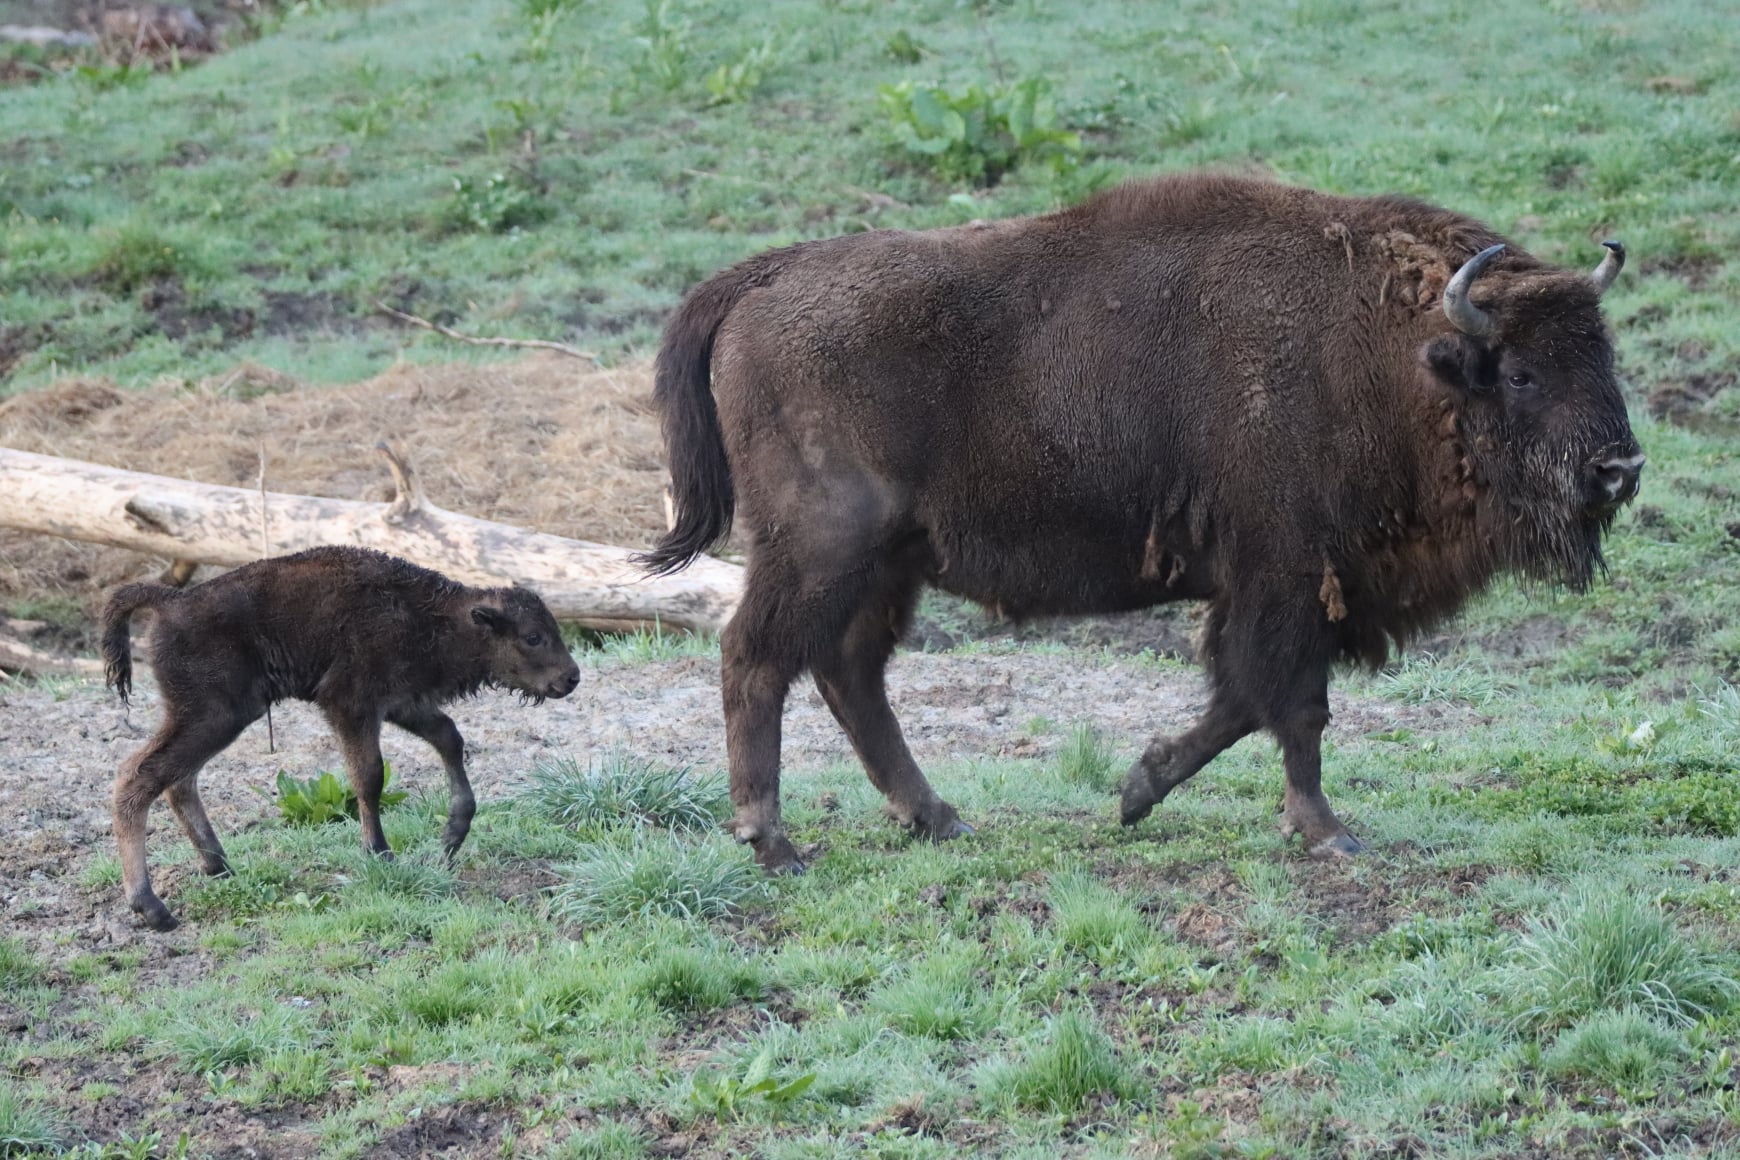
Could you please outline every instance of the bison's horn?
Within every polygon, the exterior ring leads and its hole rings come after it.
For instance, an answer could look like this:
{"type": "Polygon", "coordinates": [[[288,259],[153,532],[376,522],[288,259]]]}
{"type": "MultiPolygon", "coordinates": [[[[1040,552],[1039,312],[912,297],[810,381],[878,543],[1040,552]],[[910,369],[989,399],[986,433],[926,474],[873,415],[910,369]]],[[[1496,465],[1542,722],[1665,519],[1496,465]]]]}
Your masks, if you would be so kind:
{"type": "Polygon", "coordinates": [[[1467,261],[1450,280],[1443,292],[1443,309],[1448,318],[1458,330],[1475,337],[1483,337],[1491,334],[1495,329],[1492,317],[1469,301],[1468,295],[1473,283],[1480,275],[1485,267],[1505,249],[1505,244],[1501,243],[1486,248],[1467,261]]]}
{"type": "Polygon", "coordinates": [[[1619,240],[1606,240],[1601,243],[1607,252],[1591,277],[1598,294],[1604,294],[1612,285],[1624,266],[1626,254],[1624,245],[1619,240]]]}

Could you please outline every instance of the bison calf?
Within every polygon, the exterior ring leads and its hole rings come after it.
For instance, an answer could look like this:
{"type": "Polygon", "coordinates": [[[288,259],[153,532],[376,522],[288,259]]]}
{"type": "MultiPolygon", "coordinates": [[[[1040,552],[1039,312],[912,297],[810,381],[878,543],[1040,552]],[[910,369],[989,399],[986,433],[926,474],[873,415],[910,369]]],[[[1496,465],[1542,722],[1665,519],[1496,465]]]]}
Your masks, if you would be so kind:
{"type": "Polygon", "coordinates": [[[103,648],[108,680],[125,702],[131,692],[130,617],[140,608],[154,611],[149,660],[163,699],[163,719],[153,738],[120,765],[114,790],[113,815],[128,902],[151,928],[171,930],[177,922],[150,888],[145,848],[146,816],[152,802],[164,792],[209,875],[227,873],[227,859],[199,798],[196,779],[201,768],[277,701],[293,698],[318,704],[337,736],[357,798],[364,849],[391,858],[378,816],[384,769],[379,743],[383,720],[426,740],[442,756],[451,794],[443,847],[451,858],[466,839],[476,803],[464,769],[462,735],[440,706],[488,686],[512,689],[533,700],[566,696],[578,685],[579,673],[545,604],[523,588],[473,589],[394,557],[361,548],[326,547],[257,562],[186,591],[152,583],[129,584],[112,593],[103,616],[103,648]]]}

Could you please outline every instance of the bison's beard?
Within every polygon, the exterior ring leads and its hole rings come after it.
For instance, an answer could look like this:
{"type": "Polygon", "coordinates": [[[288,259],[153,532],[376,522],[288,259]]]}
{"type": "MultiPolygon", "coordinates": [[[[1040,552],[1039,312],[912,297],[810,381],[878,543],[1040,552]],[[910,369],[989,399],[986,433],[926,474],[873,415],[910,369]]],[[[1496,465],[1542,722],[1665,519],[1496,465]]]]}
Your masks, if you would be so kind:
{"type": "Polygon", "coordinates": [[[1601,541],[1611,525],[1615,510],[1590,510],[1584,497],[1581,481],[1565,464],[1581,462],[1573,457],[1562,458],[1543,450],[1508,464],[1508,470],[1493,474],[1482,522],[1498,568],[1532,581],[1583,592],[1604,569],[1601,541]]]}

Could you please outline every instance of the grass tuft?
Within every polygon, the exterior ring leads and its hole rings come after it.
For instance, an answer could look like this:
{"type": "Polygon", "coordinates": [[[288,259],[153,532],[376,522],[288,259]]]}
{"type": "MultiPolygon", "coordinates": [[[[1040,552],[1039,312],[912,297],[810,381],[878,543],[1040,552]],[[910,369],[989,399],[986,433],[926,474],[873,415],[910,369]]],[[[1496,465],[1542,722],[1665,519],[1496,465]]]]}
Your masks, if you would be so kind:
{"type": "Polygon", "coordinates": [[[1091,875],[1080,871],[1066,871],[1052,876],[1047,897],[1058,934],[1065,945],[1098,961],[1125,957],[1152,939],[1153,933],[1140,914],[1129,901],[1091,875]]]}
{"type": "Polygon", "coordinates": [[[710,829],[723,816],[727,801],[723,781],[716,775],[695,775],[689,767],[656,762],[613,750],[594,766],[584,767],[570,757],[538,765],[526,798],[539,813],[555,823],[573,827],[642,823],[675,830],[710,829]]]}
{"type": "Polygon", "coordinates": [[[1618,893],[1581,896],[1561,905],[1545,921],[1533,920],[1516,951],[1514,987],[1524,1004],[1518,1019],[1529,1026],[1561,1027],[1598,1012],[1634,1008],[1652,1018],[1681,1027],[1730,1009],[1740,997],[1740,984],[1715,957],[1691,944],[1656,905],[1618,893]]]}
{"type": "Polygon", "coordinates": [[[1058,755],[1057,773],[1060,779],[1069,784],[1083,786],[1099,793],[1110,792],[1117,784],[1117,758],[1096,727],[1090,724],[1080,724],[1073,729],[1058,755]]]}
{"type": "Polygon", "coordinates": [[[1689,1051],[1681,1033],[1661,1025],[1635,1008],[1597,1012],[1561,1033],[1542,1059],[1542,1069],[1549,1077],[1582,1079],[1632,1091],[1656,1083],[1666,1077],[1689,1051]]]}
{"type": "Polygon", "coordinates": [[[588,847],[588,856],[557,871],[564,881],[553,890],[550,907],[553,916],[567,923],[586,924],[659,915],[705,920],[729,916],[766,895],[766,883],[758,868],[732,844],[716,838],[688,842],[665,836],[637,834],[627,846],[598,842],[588,847]]]}
{"type": "Polygon", "coordinates": [[[547,1153],[547,1160],[632,1160],[647,1155],[647,1141],[641,1129],[633,1123],[605,1118],[587,1128],[576,1131],[547,1153]]]}
{"type": "Polygon", "coordinates": [[[988,1094],[994,1101],[1009,1103],[1019,1107],[1067,1114],[1081,1109],[1096,1097],[1110,1096],[1122,1098],[1133,1090],[1133,1080],[1119,1058],[1115,1046],[1089,1015],[1069,1011],[1050,1020],[1043,1041],[1019,1060],[992,1071],[987,1084],[988,1094]]]}
{"type": "Polygon", "coordinates": [[[456,887],[456,875],[439,856],[403,855],[392,860],[366,855],[354,881],[359,888],[390,897],[426,902],[432,902],[451,897],[456,887]]]}
{"type": "Polygon", "coordinates": [[[40,964],[21,940],[9,936],[0,938],[0,993],[8,993],[36,981],[42,973],[40,964]]]}
{"type": "Polygon", "coordinates": [[[1478,707],[1489,704],[1502,692],[1500,681],[1489,668],[1477,666],[1469,660],[1451,661],[1427,652],[1406,657],[1399,666],[1381,675],[1379,691],[1390,699],[1413,704],[1460,703],[1478,707]]]}
{"type": "Polygon", "coordinates": [[[982,994],[974,984],[972,960],[957,956],[934,956],[917,965],[911,972],[882,984],[869,998],[869,1008],[881,1015],[896,1029],[911,1036],[948,1040],[968,1039],[984,1026],[988,1015],[982,994]]]}
{"type": "Polygon", "coordinates": [[[50,1111],[41,1107],[18,1092],[9,1081],[0,1078],[0,1157],[22,1156],[57,1151],[61,1141],[62,1127],[50,1111]]]}
{"type": "Polygon", "coordinates": [[[667,1011],[704,1012],[727,1006],[740,999],[757,999],[764,991],[763,975],[751,961],[714,949],[677,944],[663,946],[653,953],[636,985],[639,992],[667,1011]]]}
{"type": "Polygon", "coordinates": [[[239,1017],[234,1010],[224,1007],[199,1007],[173,1021],[165,1028],[161,1045],[179,1058],[185,1069],[198,1074],[257,1063],[283,1050],[305,1046],[309,1033],[306,1021],[297,1012],[282,1006],[268,1006],[252,1017],[239,1017]]]}

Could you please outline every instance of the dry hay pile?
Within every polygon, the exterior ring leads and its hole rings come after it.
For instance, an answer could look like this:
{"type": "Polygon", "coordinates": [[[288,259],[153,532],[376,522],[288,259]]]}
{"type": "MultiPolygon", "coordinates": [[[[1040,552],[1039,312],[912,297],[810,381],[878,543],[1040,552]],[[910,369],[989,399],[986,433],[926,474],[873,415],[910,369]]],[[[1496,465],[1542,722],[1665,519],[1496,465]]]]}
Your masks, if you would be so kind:
{"type": "MultiPolygon", "coordinates": [[[[0,446],[216,484],[255,487],[264,445],[267,487],[274,491],[351,499],[388,500],[394,496],[390,476],[373,447],[385,436],[401,440],[433,503],[450,510],[574,538],[635,547],[648,545],[664,531],[662,450],[650,401],[650,368],[584,369],[570,358],[540,356],[501,364],[397,365],[372,380],[342,387],[311,387],[252,363],[198,384],[122,391],[106,381],[70,378],[44,390],[0,400],[0,446]]],[[[0,530],[0,604],[52,598],[75,600],[93,614],[107,585],[156,575],[165,564],[128,551],[0,530]]]]}

